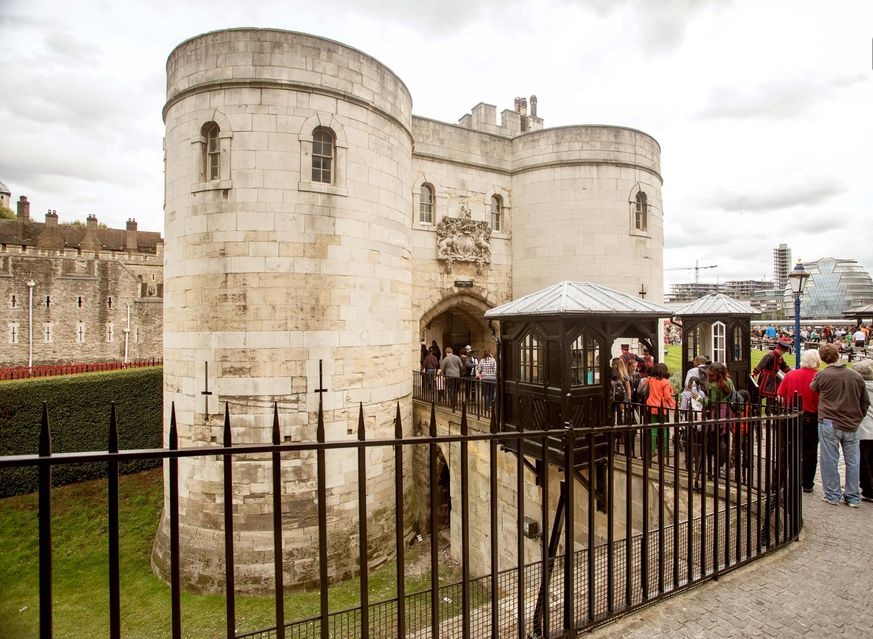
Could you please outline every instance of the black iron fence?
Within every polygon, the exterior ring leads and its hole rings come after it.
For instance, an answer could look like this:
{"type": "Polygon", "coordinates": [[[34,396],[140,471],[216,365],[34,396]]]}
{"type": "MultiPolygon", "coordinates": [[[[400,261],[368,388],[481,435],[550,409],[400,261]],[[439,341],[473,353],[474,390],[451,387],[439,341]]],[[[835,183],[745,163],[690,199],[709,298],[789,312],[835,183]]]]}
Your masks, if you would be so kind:
{"type": "MultiPolygon", "coordinates": [[[[274,406],[273,444],[235,445],[231,440],[231,416],[226,409],[222,446],[179,449],[175,413],[171,419],[168,449],[119,450],[114,406],[107,451],[52,455],[48,412],[44,406],[38,455],[0,457],[0,466],[36,466],[39,470],[39,532],[40,636],[52,637],[52,570],[51,473],[55,465],[100,462],[108,465],[108,545],[110,637],[121,637],[121,604],[120,595],[119,551],[118,466],[129,459],[164,458],[168,481],[172,637],[182,637],[179,517],[179,458],[217,456],[224,469],[224,505],[233,504],[232,479],[234,459],[256,453],[272,453],[275,626],[252,633],[237,634],[234,586],[234,516],[231,507],[224,507],[226,633],[228,637],[362,638],[373,637],[548,637],[561,630],[569,637],[654,601],[720,575],[797,538],[801,528],[800,427],[798,412],[774,407],[713,405],[699,415],[668,409],[653,417],[644,407],[628,406],[618,412],[624,424],[594,427],[557,426],[546,430],[501,432],[492,418],[490,432],[469,434],[465,402],[461,401],[460,431],[439,433],[433,403],[428,435],[404,437],[398,404],[394,438],[367,439],[361,409],[356,439],[327,442],[320,409],[315,442],[280,443],[280,413],[274,406]],[[437,449],[445,444],[458,448],[460,470],[452,516],[460,518],[461,547],[451,549],[461,562],[460,582],[413,593],[405,592],[404,468],[403,447],[422,446],[427,453],[431,504],[436,501],[437,449]],[[283,454],[315,451],[319,531],[320,614],[309,619],[285,621],[281,483],[283,454]],[[360,605],[350,610],[330,611],[328,601],[326,451],[357,451],[359,522],[360,605]],[[390,449],[395,465],[395,522],[396,596],[370,603],[367,563],[366,448],[390,449]],[[477,469],[487,460],[490,502],[487,540],[491,569],[472,575],[470,556],[470,447],[477,447],[477,469]],[[561,469],[577,469],[578,442],[588,441],[586,473],[548,473],[548,465],[555,462],[554,449],[542,446],[542,460],[516,455],[524,439],[562,443],[561,469]],[[512,518],[501,514],[498,457],[507,454],[515,470],[512,518]],[[510,569],[498,570],[498,554],[507,549],[524,558],[531,518],[540,530],[536,562],[516,561],[510,569]],[[531,481],[535,472],[540,497],[529,504],[525,489],[531,481]],[[511,549],[500,548],[498,540],[508,528],[517,540],[511,549]]],[[[431,535],[430,583],[438,585],[441,563],[436,534],[431,535]]],[[[436,508],[430,508],[429,530],[438,529],[436,508]]]]}
{"type": "Polygon", "coordinates": [[[441,374],[429,373],[422,371],[413,371],[413,398],[418,400],[457,411],[464,405],[467,414],[479,418],[491,419],[496,401],[496,381],[481,380],[475,377],[449,377],[441,374]]]}

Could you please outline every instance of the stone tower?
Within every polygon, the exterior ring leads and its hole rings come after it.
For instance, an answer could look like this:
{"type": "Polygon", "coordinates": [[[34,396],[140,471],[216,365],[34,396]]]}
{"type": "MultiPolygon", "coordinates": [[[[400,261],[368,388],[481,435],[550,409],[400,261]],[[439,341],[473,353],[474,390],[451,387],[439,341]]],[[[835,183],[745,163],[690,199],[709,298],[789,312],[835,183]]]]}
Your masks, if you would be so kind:
{"type": "Polygon", "coordinates": [[[590,280],[636,295],[642,292],[655,302],[661,300],[663,255],[663,211],[661,199],[660,148],[656,140],[647,134],[630,128],[599,125],[576,125],[533,131],[512,141],[512,152],[514,208],[512,258],[513,296],[517,298],[562,280],[590,280]]]}
{"type": "MultiPolygon", "coordinates": [[[[200,35],[177,46],[167,61],[165,230],[164,375],[165,426],[174,402],[181,447],[221,444],[224,406],[229,405],[234,444],[270,442],[273,404],[277,402],[285,441],[314,441],[319,382],[318,365],[322,359],[327,440],[353,439],[359,401],[363,404],[369,437],[393,436],[395,402],[399,399],[405,424],[411,424],[411,370],[418,364],[407,345],[414,343],[410,233],[412,143],[410,94],[402,81],[378,61],[350,47],[318,37],[280,30],[236,29],[200,35]]],[[[199,591],[220,591],[224,583],[221,462],[213,456],[180,460],[182,582],[199,591]]],[[[272,512],[269,464],[258,459],[234,459],[236,588],[249,592],[272,589],[272,512]]],[[[285,584],[316,583],[318,567],[314,456],[284,456],[283,488],[285,584]]],[[[336,579],[357,570],[356,464],[351,453],[328,452],[328,511],[331,572],[336,579]]],[[[370,563],[379,563],[393,547],[393,458],[373,448],[369,454],[370,563]]],[[[155,570],[168,574],[166,508],[152,555],[155,570]]]]}

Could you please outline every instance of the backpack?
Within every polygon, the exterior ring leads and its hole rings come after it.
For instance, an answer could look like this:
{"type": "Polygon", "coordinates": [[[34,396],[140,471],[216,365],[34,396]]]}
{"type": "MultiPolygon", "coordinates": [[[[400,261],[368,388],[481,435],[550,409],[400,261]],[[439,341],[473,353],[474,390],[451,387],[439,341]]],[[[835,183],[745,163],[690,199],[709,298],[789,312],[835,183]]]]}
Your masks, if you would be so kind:
{"type": "Polygon", "coordinates": [[[476,370],[478,362],[474,356],[468,355],[465,360],[464,364],[466,375],[473,378],[476,374],[476,370]]]}
{"type": "Polygon", "coordinates": [[[697,374],[698,392],[709,398],[710,387],[708,379],[708,366],[704,365],[697,366],[697,374]]]}
{"type": "Polygon", "coordinates": [[[611,395],[613,403],[622,403],[626,401],[626,393],[623,381],[617,378],[612,378],[612,391],[611,395]]]}
{"type": "Polygon", "coordinates": [[[745,401],[742,395],[736,390],[732,390],[728,398],[728,405],[731,411],[735,415],[740,415],[743,411],[745,405],[745,401]]]}

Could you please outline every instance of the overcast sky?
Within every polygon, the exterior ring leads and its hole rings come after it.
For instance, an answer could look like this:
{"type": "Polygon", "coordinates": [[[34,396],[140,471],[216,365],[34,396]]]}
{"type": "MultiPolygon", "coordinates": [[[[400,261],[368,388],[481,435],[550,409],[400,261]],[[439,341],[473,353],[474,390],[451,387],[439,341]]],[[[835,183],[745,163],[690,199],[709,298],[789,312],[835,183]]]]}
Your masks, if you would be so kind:
{"type": "MultiPolygon", "coordinates": [[[[32,215],[40,221],[46,209],[56,209],[62,222],[83,219],[89,212],[113,227],[134,216],[143,230],[162,230],[162,144],[166,57],[179,42],[206,31],[243,25],[302,31],[334,39],[373,55],[399,75],[411,89],[414,114],[453,123],[479,101],[511,109],[514,97],[536,94],[545,125],[610,124],[638,128],[656,137],[662,148],[666,268],[719,265],[700,272],[701,281],[772,277],[772,248],[785,241],[796,258],[853,257],[873,272],[873,159],[873,2],[869,0],[814,1],[808,0],[546,0],[527,2],[480,0],[357,0],[281,1],[0,0],[0,181],[32,201],[32,215]]],[[[693,281],[694,271],[668,270],[664,282],[693,281]]]]}

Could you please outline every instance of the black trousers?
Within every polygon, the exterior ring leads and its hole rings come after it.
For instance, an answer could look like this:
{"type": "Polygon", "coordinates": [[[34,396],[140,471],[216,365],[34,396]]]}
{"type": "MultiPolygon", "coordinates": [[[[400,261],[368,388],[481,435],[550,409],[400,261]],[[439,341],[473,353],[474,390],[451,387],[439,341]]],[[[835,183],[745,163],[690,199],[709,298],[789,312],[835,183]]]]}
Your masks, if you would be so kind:
{"type": "Polygon", "coordinates": [[[864,439],[860,441],[860,490],[863,497],[873,498],[873,440],[864,439]]]}
{"type": "Polygon", "coordinates": [[[810,490],[814,484],[814,479],[817,468],[819,438],[818,437],[818,418],[816,413],[810,413],[804,411],[801,416],[802,432],[802,487],[810,490]]]}

